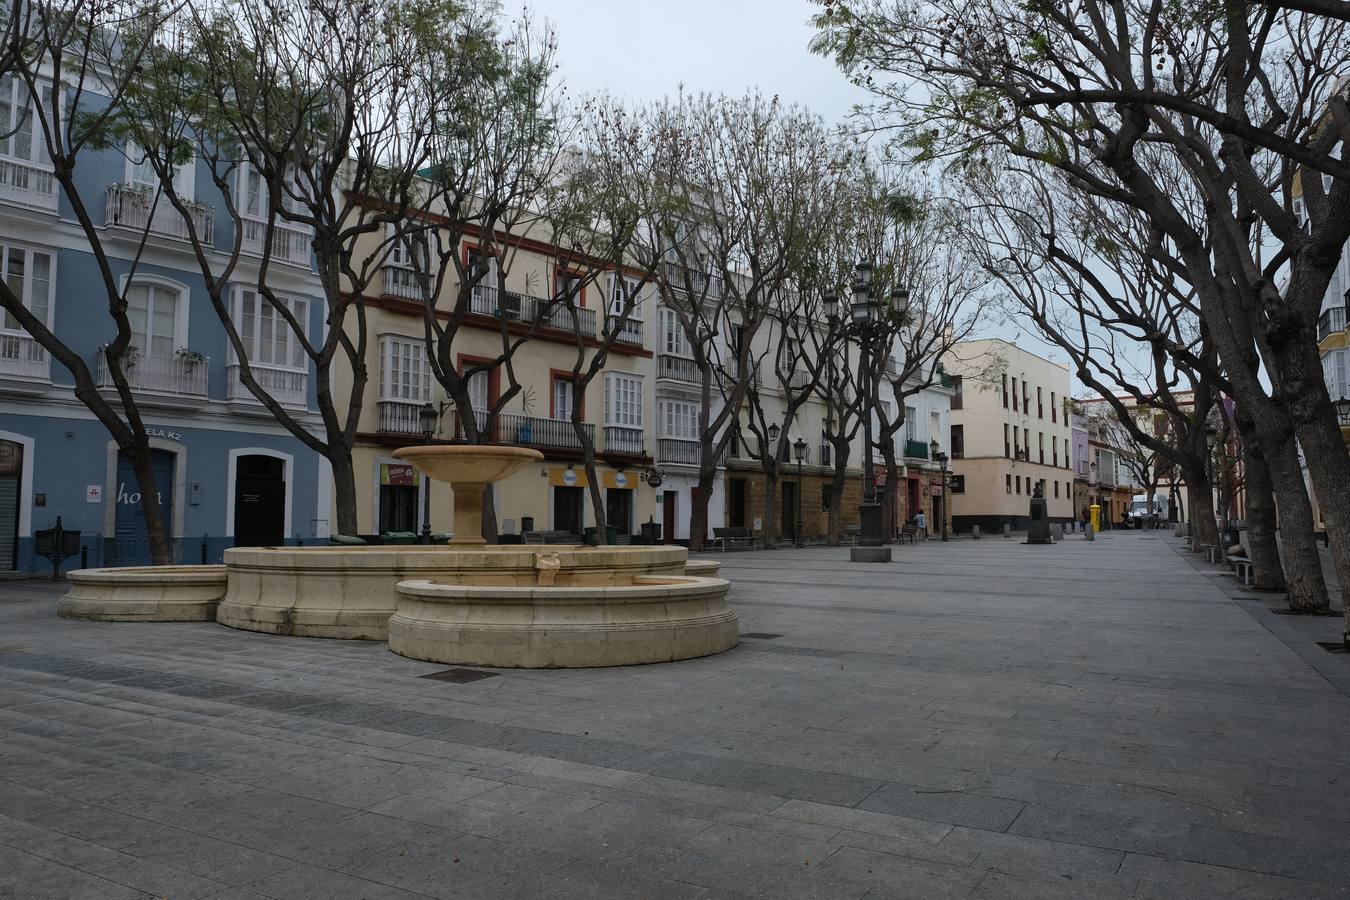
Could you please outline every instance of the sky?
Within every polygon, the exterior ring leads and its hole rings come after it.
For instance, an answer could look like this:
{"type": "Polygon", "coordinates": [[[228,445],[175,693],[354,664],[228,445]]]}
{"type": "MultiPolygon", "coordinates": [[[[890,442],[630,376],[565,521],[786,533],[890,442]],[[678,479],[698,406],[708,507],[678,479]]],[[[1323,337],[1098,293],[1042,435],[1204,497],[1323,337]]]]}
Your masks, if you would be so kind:
{"type": "Polygon", "coordinates": [[[867,100],[866,92],[850,84],[831,61],[811,54],[806,46],[814,33],[807,20],[818,6],[803,0],[567,0],[531,0],[529,10],[552,23],[558,32],[561,72],[572,93],[606,92],[633,101],[655,100],[678,91],[682,83],[687,91],[740,94],[751,88],[815,109],[831,124],[843,119],[853,104],[867,100]]]}
{"type": "MultiPolygon", "coordinates": [[[[573,97],[602,92],[630,101],[650,101],[674,94],[680,89],[739,95],[753,89],[811,108],[831,124],[843,123],[855,105],[868,103],[869,93],[851,84],[831,60],[812,54],[807,47],[814,33],[808,19],[820,7],[806,0],[534,0],[527,5],[533,16],[548,20],[558,32],[560,74],[573,97]]],[[[1025,322],[988,321],[974,337],[1001,337],[1062,365],[1066,355],[1053,349],[1025,322]]],[[[518,11],[522,4],[507,2],[508,15],[518,11]]],[[[1075,394],[1082,387],[1074,380],[1075,394]]]]}

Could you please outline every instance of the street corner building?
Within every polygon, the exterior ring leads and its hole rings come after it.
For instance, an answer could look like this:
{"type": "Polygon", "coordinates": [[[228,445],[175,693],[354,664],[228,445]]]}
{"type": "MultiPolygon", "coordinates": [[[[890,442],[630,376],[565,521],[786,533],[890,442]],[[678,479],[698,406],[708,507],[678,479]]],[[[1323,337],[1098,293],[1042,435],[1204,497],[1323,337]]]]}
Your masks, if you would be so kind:
{"type": "MultiPolygon", "coordinates": [[[[128,374],[153,450],[152,468],[178,563],[220,562],[225,547],[306,542],[328,538],[329,480],[323,460],[283,428],[244,386],[176,211],[145,201],[150,178],[130,153],[92,151],[80,160],[84,178],[105,184],[104,224],[104,246],[127,297],[135,357],[128,374]]],[[[36,555],[35,532],[56,525],[80,532],[81,555],[66,560],[63,567],[149,564],[150,552],[137,479],[106,429],[73,394],[73,377],[6,313],[0,316],[0,571],[50,571],[50,562],[36,555]]],[[[116,397],[100,343],[110,335],[107,292],[89,244],[32,140],[22,147],[7,138],[0,146],[0,259],[4,277],[31,312],[84,360],[100,389],[116,397]]],[[[231,311],[260,381],[301,420],[317,424],[310,373],[304,353],[272,308],[245,285],[256,284],[257,257],[246,252],[257,240],[245,216],[244,255],[230,293],[231,311]]],[[[281,261],[274,254],[271,281],[297,318],[321,333],[324,308],[304,234],[290,235],[295,252],[281,261]]],[[[191,165],[184,167],[182,189],[194,196],[195,225],[221,249],[233,245],[230,223],[213,221],[213,210],[222,200],[207,177],[194,178],[191,165]]],[[[239,208],[247,209],[248,173],[245,166],[234,187],[239,208]]]]}

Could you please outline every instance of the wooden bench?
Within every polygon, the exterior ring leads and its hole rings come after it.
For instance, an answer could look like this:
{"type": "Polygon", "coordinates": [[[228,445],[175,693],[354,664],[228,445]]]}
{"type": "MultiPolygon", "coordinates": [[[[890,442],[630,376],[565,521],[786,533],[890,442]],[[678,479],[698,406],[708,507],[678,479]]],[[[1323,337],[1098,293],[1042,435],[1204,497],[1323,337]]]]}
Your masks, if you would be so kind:
{"type": "Polygon", "coordinates": [[[914,544],[918,533],[918,527],[913,523],[905,523],[897,535],[898,543],[904,544],[907,540],[909,543],[914,544]]]}
{"type": "Polygon", "coordinates": [[[751,550],[755,549],[758,538],[747,527],[713,527],[712,549],[720,549],[725,552],[729,549],[740,548],[751,550]]]}
{"type": "Polygon", "coordinates": [[[1201,550],[1204,554],[1208,562],[1215,564],[1219,564],[1222,562],[1224,555],[1223,549],[1217,545],[1201,545],[1201,550]]]}
{"type": "Polygon", "coordinates": [[[533,531],[524,533],[523,540],[525,544],[578,544],[582,541],[579,536],[565,531],[551,530],[553,531],[533,531]]]}
{"type": "Polygon", "coordinates": [[[1249,586],[1253,584],[1254,580],[1254,566],[1250,559],[1239,557],[1231,560],[1234,570],[1234,574],[1244,586],[1249,586]]]}

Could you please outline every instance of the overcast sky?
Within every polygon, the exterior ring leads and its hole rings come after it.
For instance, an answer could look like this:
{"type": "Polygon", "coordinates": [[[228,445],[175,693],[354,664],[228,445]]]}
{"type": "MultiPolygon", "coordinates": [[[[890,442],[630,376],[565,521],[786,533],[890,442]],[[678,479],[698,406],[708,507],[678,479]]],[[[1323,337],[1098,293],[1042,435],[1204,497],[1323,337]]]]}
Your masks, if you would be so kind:
{"type": "Polygon", "coordinates": [[[813,32],[807,20],[817,6],[802,0],[547,0],[534,0],[527,5],[539,17],[548,19],[558,29],[561,71],[572,93],[606,92],[632,100],[652,100],[676,93],[682,83],[687,90],[740,94],[753,87],[814,109],[832,123],[844,118],[852,104],[866,99],[863,91],[852,86],[830,61],[809,53],[807,46],[813,32]]]}
{"type": "MultiPolygon", "coordinates": [[[[829,123],[842,122],[855,104],[867,102],[868,93],[850,84],[830,60],[812,54],[807,48],[814,31],[807,21],[816,6],[804,0],[564,0],[535,0],[527,5],[534,15],[552,22],[558,33],[561,74],[573,96],[602,92],[633,101],[655,100],[676,93],[682,83],[689,92],[709,91],[737,95],[754,88],[815,110],[829,123]]],[[[1055,351],[1023,322],[985,322],[976,336],[1005,338],[1031,351],[1063,364],[1065,355],[1055,351]]],[[[507,2],[508,13],[520,10],[520,4],[507,2]]]]}

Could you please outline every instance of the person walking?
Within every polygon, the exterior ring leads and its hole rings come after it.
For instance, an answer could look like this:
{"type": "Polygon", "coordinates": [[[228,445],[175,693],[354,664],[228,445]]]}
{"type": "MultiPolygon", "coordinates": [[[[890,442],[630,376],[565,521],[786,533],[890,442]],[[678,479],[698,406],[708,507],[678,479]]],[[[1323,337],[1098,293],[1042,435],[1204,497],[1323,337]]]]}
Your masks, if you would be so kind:
{"type": "Polygon", "coordinates": [[[921,508],[915,515],[914,520],[918,533],[921,539],[926,541],[927,537],[926,526],[926,515],[921,508]]]}

